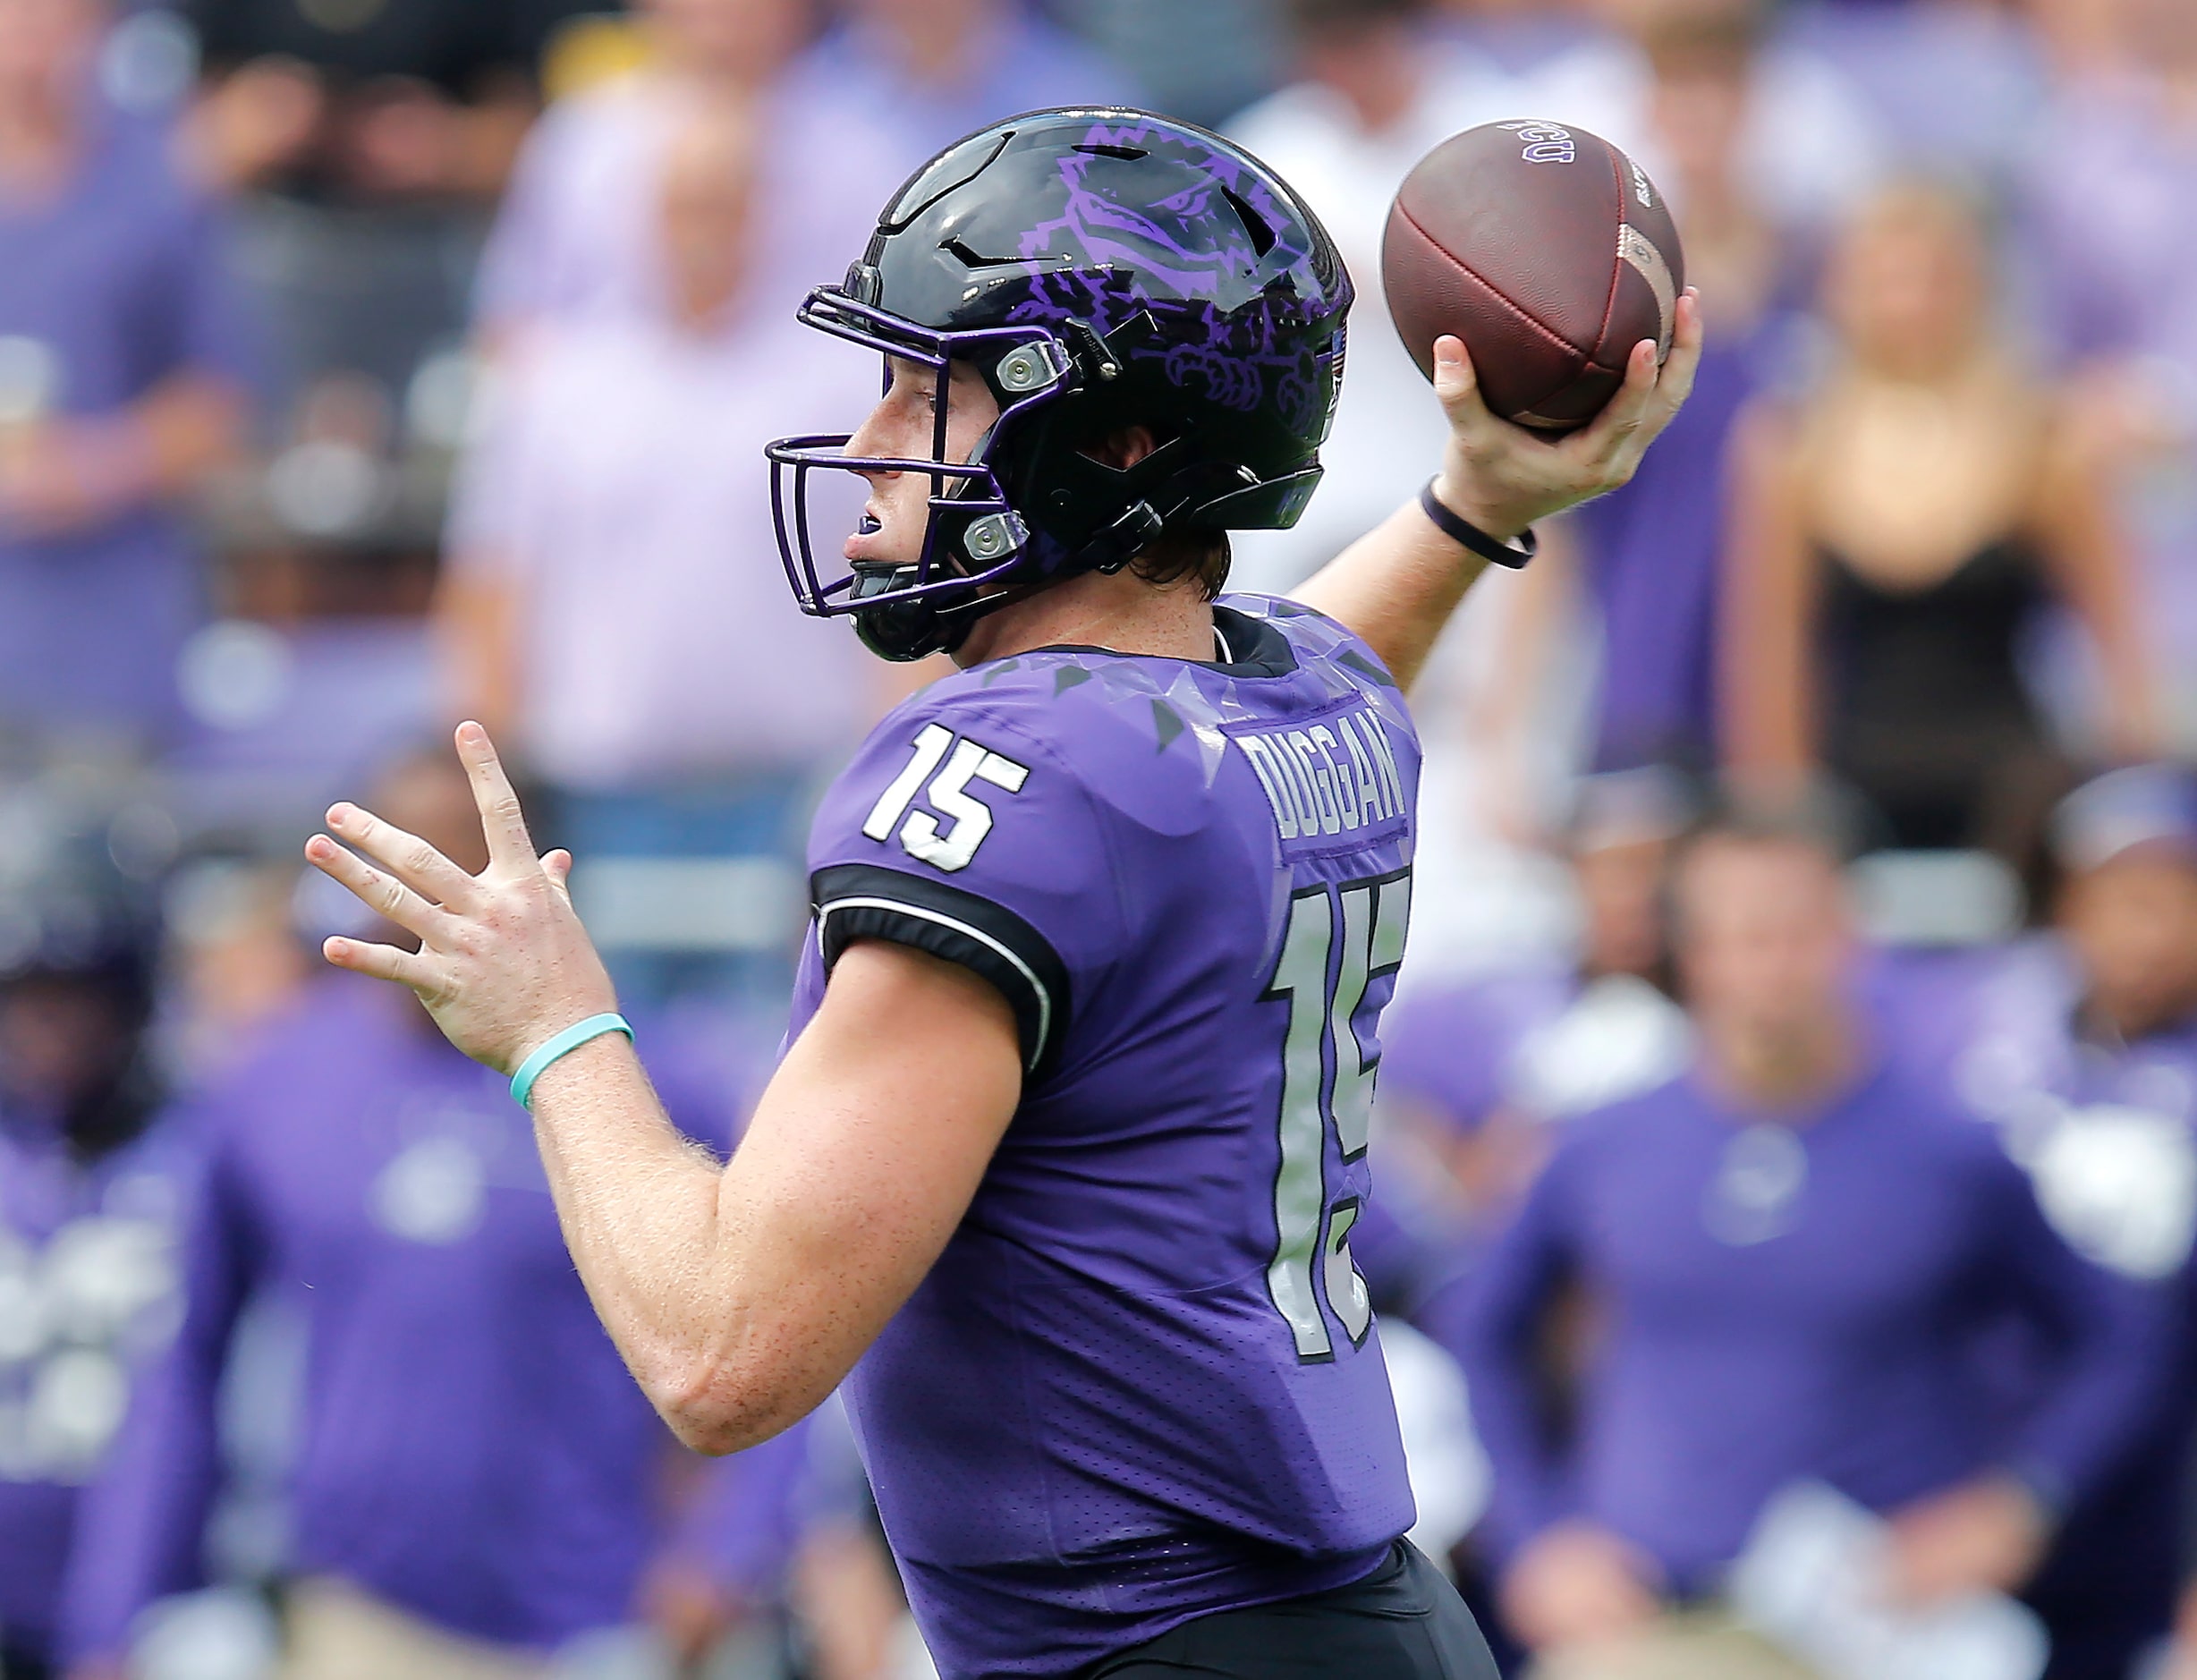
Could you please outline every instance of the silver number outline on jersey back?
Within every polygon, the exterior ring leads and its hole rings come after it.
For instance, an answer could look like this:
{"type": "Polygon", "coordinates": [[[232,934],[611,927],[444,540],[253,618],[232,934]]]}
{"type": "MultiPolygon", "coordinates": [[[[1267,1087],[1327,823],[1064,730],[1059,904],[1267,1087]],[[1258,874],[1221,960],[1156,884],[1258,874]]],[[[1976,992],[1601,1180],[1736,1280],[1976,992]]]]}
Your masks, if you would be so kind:
{"type": "Polygon", "coordinates": [[[1278,956],[1261,1001],[1286,1002],[1288,1012],[1282,1048],[1281,1090],[1276,1119],[1278,1155],[1273,1195],[1277,1242],[1267,1271],[1269,1297],[1290,1329],[1299,1362],[1323,1362],[1336,1357],[1320,1294],[1354,1345],[1361,1345],[1373,1320],[1369,1292],[1350,1252],[1349,1234],[1363,1209],[1355,1195],[1328,1203],[1327,1141],[1332,1131],[1345,1165],[1365,1154],[1378,1058],[1367,1062],[1357,1023],[1374,980],[1400,966],[1409,912],[1412,872],[1407,869],[1381,877],[1304,889],[1292,895],[1278,956]]]}

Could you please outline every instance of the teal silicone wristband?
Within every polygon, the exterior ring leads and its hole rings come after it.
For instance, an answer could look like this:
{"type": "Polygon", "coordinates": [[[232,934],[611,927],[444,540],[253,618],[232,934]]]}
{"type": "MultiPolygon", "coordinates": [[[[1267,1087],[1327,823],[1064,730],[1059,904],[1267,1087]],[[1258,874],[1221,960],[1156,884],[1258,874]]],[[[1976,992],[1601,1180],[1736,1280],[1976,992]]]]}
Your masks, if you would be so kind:
{"type": "Polygon", "coordinates": [[[511,1078],[511,1095],[519,1104],[530,1109],[530,1091],[541,1073],[556,1060],[590,1040],[610,1032],[623,1032],[631,1042],[634,1034],[629,1022],[619,1014],[605,1013],[590,1016],[558,1032],[529,1055],[511,1078]]]}

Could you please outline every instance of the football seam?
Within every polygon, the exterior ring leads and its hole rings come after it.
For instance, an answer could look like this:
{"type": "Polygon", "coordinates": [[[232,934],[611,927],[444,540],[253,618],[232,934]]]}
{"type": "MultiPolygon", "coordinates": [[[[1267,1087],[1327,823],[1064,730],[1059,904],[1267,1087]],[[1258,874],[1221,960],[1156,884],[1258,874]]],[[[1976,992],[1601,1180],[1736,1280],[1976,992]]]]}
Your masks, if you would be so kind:
{"type": "MultiPolygon", "coordinates": [[[[1605,141],[1604,146],[1612,172],[1617,197],[1618,213],[1617,245],[1612,259],[1608,293],[1606,301],[1604,315],[1592,348],[1586,352],[1590,361],[1599,365],[1597,356],[1607,349],[1607,341],[1614,316],[1616,295],[1622,282],[1624,231],[1627,224],[1624,175],[1619,165],[1621,156],[1617,148],[1605,141]]],[[[1631,351],[1627,346],[1627,365],[1631,351]]]]}
{"type": "Polygon", "coordinates": [[[1520,306],[1472,267],[1447,250],[1411,212],[1401,201],[1395,210],[1423,237],[1429,248],[1463,275],[1471,278],[1510,312],[1544,339],[1591,363],[1595,347],[1582,348],[1550,328],[1520,306]]]}

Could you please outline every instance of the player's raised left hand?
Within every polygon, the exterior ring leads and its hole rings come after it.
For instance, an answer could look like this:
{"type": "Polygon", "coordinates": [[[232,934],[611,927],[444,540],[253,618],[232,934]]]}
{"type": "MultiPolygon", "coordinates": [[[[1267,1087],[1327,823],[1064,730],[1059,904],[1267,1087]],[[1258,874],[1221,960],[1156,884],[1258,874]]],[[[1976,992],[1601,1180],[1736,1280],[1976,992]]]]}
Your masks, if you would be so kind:
{"type": "Polygon", "coordinates": [[[471,875],[423,840],[347,802],[331,807],[326,817],[330,834],[317,835],[306,844],[306,857],[385,919],[418,938],[417,951],[337,936],[324,942],[324,955],[332,964],[411,987],[454,1046],[490,1067],[509,1074],[535,1048],[565,1027],[615,1007],[614,988],[565,890],[572,858],[562,849],[537,857],[516,796],[485,730],[470,721],[456,730],[457,751],[470,776],[490,858],[483,872],[471,875]]]}
{"type": "Polygon", "coordinates": [[[1646,340],[1633,346],[1623,386],[1589,425],[1557,438],[1497,417],[1481,397],[1470,358],[1461,339],[1446,335],[1436,340],[1434,385],[1452,428],[1435,491],[1441,503],[1493,536],[1508,540],[1539,521],[1628,482],[1642,456],[1691,394],[1704,340],[1698,293],[1690,287],[1678,301],[1672,350],[1659,369],[1654,344],[1646,340]]]}

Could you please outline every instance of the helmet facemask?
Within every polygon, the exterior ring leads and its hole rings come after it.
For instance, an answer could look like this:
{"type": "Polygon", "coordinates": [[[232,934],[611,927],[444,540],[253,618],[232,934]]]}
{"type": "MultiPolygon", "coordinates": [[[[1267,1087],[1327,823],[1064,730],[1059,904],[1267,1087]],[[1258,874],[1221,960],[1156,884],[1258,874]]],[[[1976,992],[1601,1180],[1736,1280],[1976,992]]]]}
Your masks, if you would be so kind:
{"type": "Polygon", "coordinates": [[[860,301],[851,288],[822,287],[812,293],[799,310],[802,323],[882,354],[896,359],[929,369],[936,383],[931,454],[920,459],[849,454],[850,434],[802,436],[777,440],[765,451],[773,466],[773,505],[782,559],[802,609],[819,616],[853,615],[866,642],[885,658],[911,659],[957,647],[976,618],[1019,596],[1030,563],[1031,526],[1009,498],[1000,458],[1003,450],[1035,414],[1058,400],[1069,380],[1069,354],[1049,331],[1039,324],[938,331],[860,301]],[[827,583],[819,564],[808,475],[819,470],[868,476],[886,472],[923,473],[931,483],[922,541],[912,561],[850,561],[844,574],[827,583]],[[949,399],[953,363],[960,360],[980,369],[1001,409],[965,462],[948,459],[949,399]]]}

